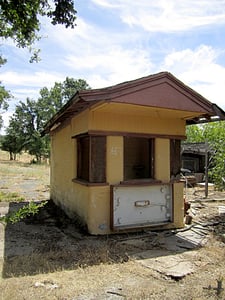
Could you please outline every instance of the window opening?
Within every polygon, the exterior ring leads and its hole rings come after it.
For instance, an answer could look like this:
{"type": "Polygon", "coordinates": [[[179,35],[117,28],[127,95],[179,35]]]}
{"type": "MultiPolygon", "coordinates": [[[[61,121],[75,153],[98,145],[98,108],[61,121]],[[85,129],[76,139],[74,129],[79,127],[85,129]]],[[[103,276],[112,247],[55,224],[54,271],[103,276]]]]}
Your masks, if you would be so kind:
{"type": "Polygon", "coordinates": [[[140,137],[124,137],[124,180],[140,179],[153,178],[153,139],[144,138],[140,137]]]}
{"type": "Polygon", "coordinates": [[[84,180],[93,183],[102,183],[106,182],[106,171],[105,173],[106,165],[106,136],[87,136],[89,135],[77,138],[77,157],[78,155],[77,175],[78,179],[84,180]]]}

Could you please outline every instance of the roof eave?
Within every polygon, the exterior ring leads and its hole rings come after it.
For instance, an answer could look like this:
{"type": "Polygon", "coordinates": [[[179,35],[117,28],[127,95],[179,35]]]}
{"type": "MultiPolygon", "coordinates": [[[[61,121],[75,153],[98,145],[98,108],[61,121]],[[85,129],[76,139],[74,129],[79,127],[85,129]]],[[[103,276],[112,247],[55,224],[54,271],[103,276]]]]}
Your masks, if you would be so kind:
{"type": "MultiPolygon", "coordinates": [[[[183,89],[185,93],[189,93],[193,99],[191,100],[197,102],[201,111],[198,117],[194,117],[186,120],[186,125],[206,123],[221,120],[225,120],[225,112],[215,104],[213,104],[208,100],[186,85],[169,72],[162,72],[160,73],[144,77],[134,80],[122,83],[112,86],[100,89],[86,90],[78,91],[47,123],[44,128],[42,135],[46,134],[60,126],[65,120],[70,118],[78,114],[84,110],[91,107],[96,104],[103,101],[117,102],[117,98],[130,92],[132,93],[138,91],[142,85],[155,82],[164,78],[168,79],[176,84],[181,90],[183,89]]],[[[168,106],[163,108],[169,108],[168,106]]]]}
{"type": "Polygon", "coordinates": [[[186,125],[202,124],[211,122],[220,121],[224,121],[225,119],[225,112],[218,106],[214,103],[211,104],[211,109],[212,113],[208,114],[203,114],[203,115],[192,119],[186,120],[186,125]]]}
{"type": "Polygon", "coordinates": [[[79,92],[76,92],[76,94],[72,96],[68,102],[55,114],[52,117],[49,121],[45,124],[44,129],[41,134],[43,136],[51,131],[51,129],[53,126],[57,126],[54,124],[58,124],[60,122],[56,122],[59,120],[60,116],[62,116],[68,107],[70,107],[73,102],[78,102],[79,100],[79,92]]]}

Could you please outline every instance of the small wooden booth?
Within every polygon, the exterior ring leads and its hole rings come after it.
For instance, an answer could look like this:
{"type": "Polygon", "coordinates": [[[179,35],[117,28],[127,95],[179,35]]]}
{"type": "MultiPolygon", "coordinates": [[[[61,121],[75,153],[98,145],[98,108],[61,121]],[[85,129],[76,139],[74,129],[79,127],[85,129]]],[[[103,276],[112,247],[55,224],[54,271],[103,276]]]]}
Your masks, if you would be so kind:
{"type": "Polygon", "coordinates": [[[224,112],[217,106],[204,98],[168,72],[162,72],[157,74],[105,88],[80,91],[75,94],[66,104],[45,126],[44,133],[51,135],[51,199],[58,205],[72,218],[78,218],[91,234],[106,234],[131,230],[139,230],[145,228],[181,228],[184,224],[183,184],[176,175],[180,173],[180,141],[185,138],[185,124],[192,124],[212,119],[212,117],[225,118],[224,112]]]}

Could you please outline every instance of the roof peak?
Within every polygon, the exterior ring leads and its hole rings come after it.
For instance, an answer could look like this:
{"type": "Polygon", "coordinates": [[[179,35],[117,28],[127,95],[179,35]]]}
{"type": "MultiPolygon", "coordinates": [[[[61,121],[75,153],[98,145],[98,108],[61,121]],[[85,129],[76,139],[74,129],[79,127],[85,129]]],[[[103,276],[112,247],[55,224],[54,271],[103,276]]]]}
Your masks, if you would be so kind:
{"type": "Polygon", "coordinates": [[[114,85],[98,89],[94,89],[78,91],[52,118],[46,125],[44,132],[49,132],[54,125],[63,122],[67,119],[78,114],[82,111],[94,105],[103,101],[143,106],[154,107],[158,109],[162,108],[185,111],[194,112],[199,114],[198,117],[193,119],[192,114],[186,121],[187,124],[201,123],[210,121],[214,121],[217,119],[212,119],[213,116],[218,116],[220,120],[225,120],[225,114],[223,110],[216,105],[212,103],[194,90],[185,84],[168,71],[164,71],[158,73],[127,81],[114,85]]]}

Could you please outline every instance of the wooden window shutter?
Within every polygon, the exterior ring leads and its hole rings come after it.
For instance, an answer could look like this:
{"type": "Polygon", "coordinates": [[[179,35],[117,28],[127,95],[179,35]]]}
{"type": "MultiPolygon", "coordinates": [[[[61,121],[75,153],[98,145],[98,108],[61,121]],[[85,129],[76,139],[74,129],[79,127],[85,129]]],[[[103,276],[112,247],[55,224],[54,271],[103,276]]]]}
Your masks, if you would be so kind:
{"type": "Polygon", "coordinates": [[[179,174],[180,173],[181,163],[181,141],[176,139],[171,139],[170,142],[170,176],[175,176],[179,174]]]}
{"type": "Polygon", "coordinates": [[[90,164],[89,181],[93,183],[101,183],[106,182],[106,137],[104,136],[91,136],[90,139],[90,164]]]}
{"type": "Polygon", "coordinates": [[[150,151],[149,155],[150,163],[150,176],[151,178],[155,178],[155,139],[149,139],[149,147],[150,151]]]}
{"type": "Polygon", "coordinates": [[[78,156],[78,167],[77,172],[78,178],[88,181],[89,181],[89,164],[90,156],[89,149],[90,151],[89,143],[89,139],[91,139],[87,136],[85,137],[80,138],[77,140],[78,156]]]}

